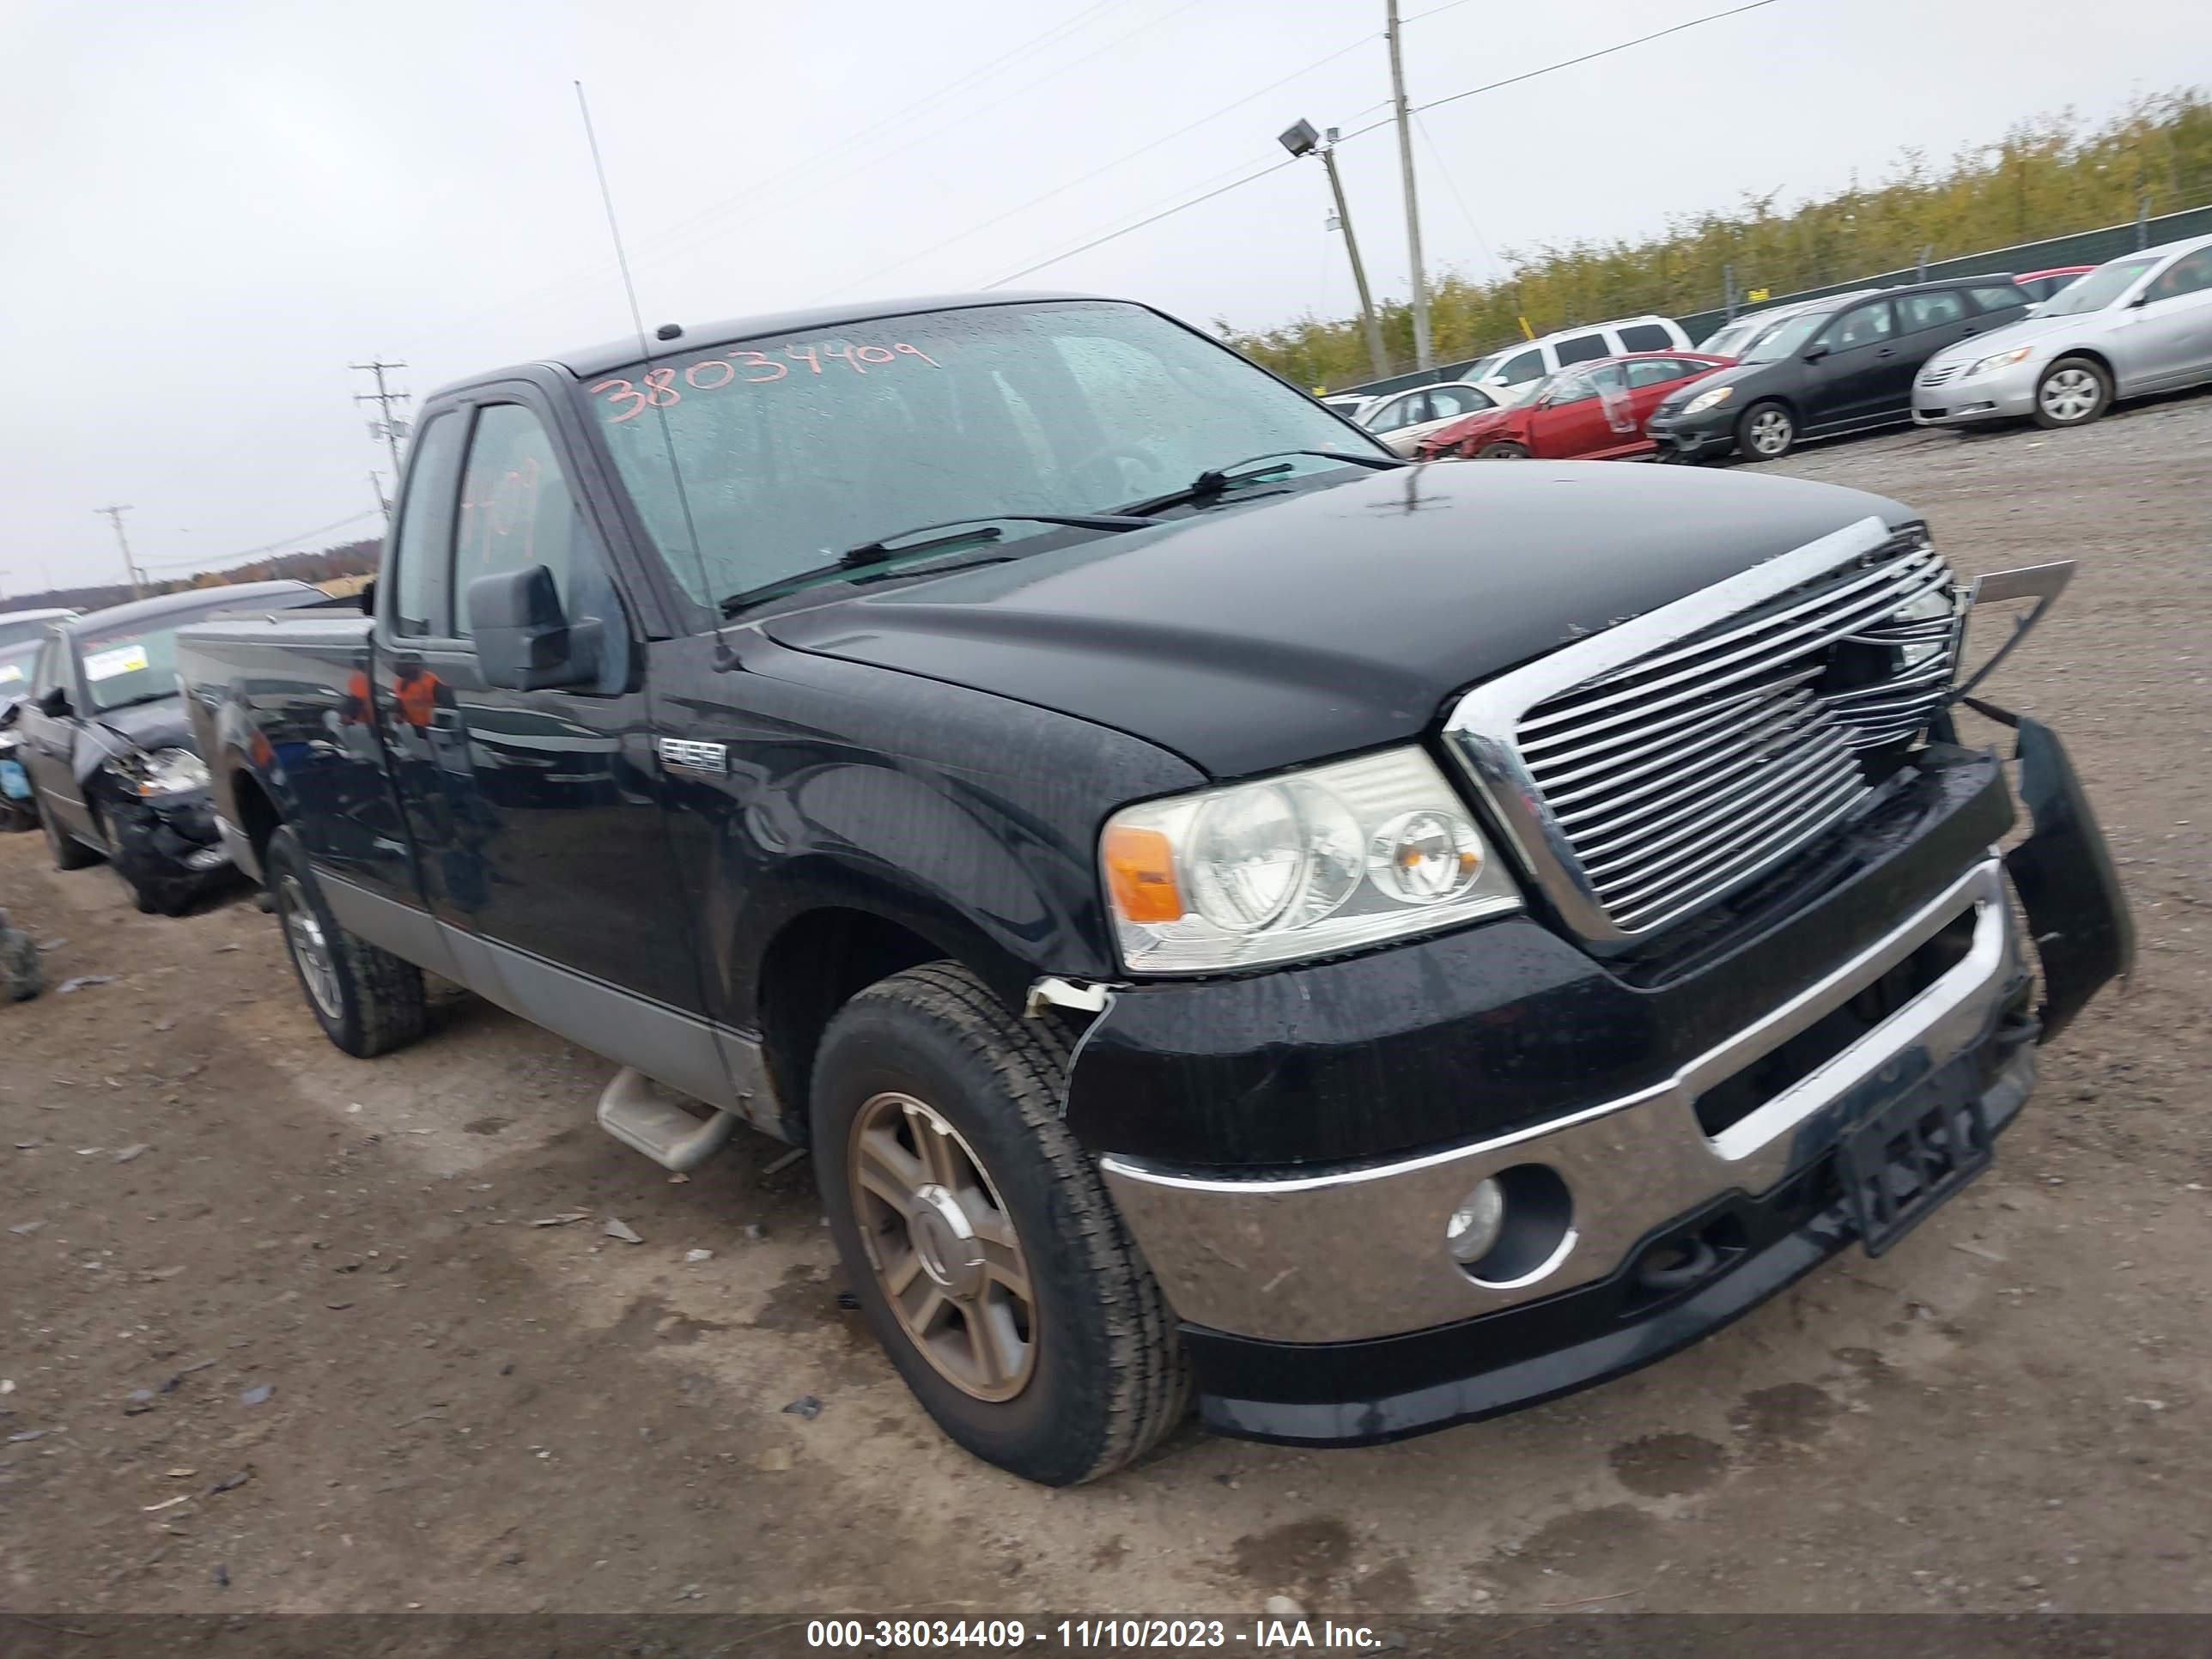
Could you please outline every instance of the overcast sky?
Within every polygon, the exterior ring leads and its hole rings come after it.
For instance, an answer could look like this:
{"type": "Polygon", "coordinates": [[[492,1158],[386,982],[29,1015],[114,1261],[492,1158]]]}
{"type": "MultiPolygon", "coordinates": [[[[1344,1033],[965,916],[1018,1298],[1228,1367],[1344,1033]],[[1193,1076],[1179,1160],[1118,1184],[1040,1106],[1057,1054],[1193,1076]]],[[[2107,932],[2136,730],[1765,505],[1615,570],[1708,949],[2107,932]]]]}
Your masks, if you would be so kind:
{"type": "MultiPolygon", "coordinates": [[[[1273,135],[1300,116],[1349,131],[1379,117],[1389,89],[1380,0],[382,0],[382,3],[1,0],[0,316],[15,391],[0,417],[9,509],[0,526],[0,592],[121,575],[103,504],[124,501],[138,558],[157,572],[200,567],[372,507],[368,470],[387,465],[350,398],[368,383],[345,366],[378,354],[410,362],[399,381],[419,393],[468,372],[626,332],[628,324],[569,82],[586,82],[649,323],[726,317],[830,300],[975,288],[1282,157],[1273,135]]],[[[1654,230],[1669,214],[1732,205],[1746,190],[1814,195],[1884,170],[1905,144],[1942,156],[2064,104],[2101,117],[2139,93],[2212,80],[2212,9],[2201,0],[2010,0],[1988,6],[1901,0],[1778,0],[1765,8],[1431,112],[1418,156],[1430,261],[1482,276],[1506,248],[1654,230]]],[[[1024,279],[1022,284],[1131,295],[1191,318],[1256,327],[1353,301],[1318,167],[1305,163],[1024,279]]],[[[1431,100],[1722,9],[1729,0],[1579,0],[1575,5],[1404,0],[1410,93],[1431,100]]],[[[1385,128],[1344,146],[1346,183],[1378,287],[1402,295],[1407,274],[1393,135],[1385,128]]],[[[374,529],[374,520],[289,544],[318,546],[374,529]]]]}

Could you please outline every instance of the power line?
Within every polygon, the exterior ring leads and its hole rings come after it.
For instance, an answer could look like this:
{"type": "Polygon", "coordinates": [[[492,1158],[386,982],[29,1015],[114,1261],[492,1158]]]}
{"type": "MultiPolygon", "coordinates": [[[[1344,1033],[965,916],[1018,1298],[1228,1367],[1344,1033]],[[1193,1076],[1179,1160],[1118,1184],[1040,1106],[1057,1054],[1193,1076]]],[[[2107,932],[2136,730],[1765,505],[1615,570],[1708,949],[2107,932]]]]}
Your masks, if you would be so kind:
{"type": "Polygon", "coordinates": [[[307,530],[255,548],[210,558],[198,558],[153,567],[150,574],[166,574],[180,570],[216,570],[293,547],[298,543],[346,527],[368,519],[381,516],[381,508],[362,511],[326,525],[307,530]]]}
{"type": "MultiPolygon", "coordinates": [[[[1599,59],[1672,34],[1776,3],[1778,0],[1750,0],[1749,3],[1705,15],[1626,41],[1413,106],[1413,114],[1599,59]]],[[[1290,163],[1282,162],[1188,201],[1045,259],[984,286],[994,289],[1139,230],[1191,207],[1259,179],[1290,163]]],[[[1394,124],[1394,117],[1385,118],[1339,136],[1340,143],[1394,124]]]]}
{"type": "Polygon", "coordinates": [[[1298,157],[1291,157],[1131,224],[983,285],[987,292],[1139,230],[1294,165],[1298,157]]]}
{"type": "MultiPolygon", "coordinates": [[[[862,152],[877,139],[896,131],[902,146],[911,147],[915,137],[903,130],[906,123],[974,83],[1048,46],[1106,10],[1127,3],[1127,0],[1096,0],[1079,13],[957,80],[951,82],[788,169],[638,239],[632,246],[642,254],[641,264],[686,252],[720,234],[710,231],[703,239],[679,240],[727,213],[792,185],[823,167],[862,152]]],[[[573,271],[541,287],[482,308],[416,337],[419,343],[452,334],[483,319],[532,307],[601,278],[603,267],[573,271]]],[[[1198,0],[1186,0],[1186,3],[1075,58],[994,103],[963,110],[952,121],[926,136],[933,137],[996,108],[1136,34],[1189,9],[1198,0]]],[[[818,189],[840,182],[873,163],[866,161],[814,184],[818,189]]]]}
{"type": "Polygon", "coordinates": [[[1414,124],[1429,149],[1438,170],[1460,210],[1486,261],[1493,269],[1502,272],[1503,268],[1492,252],[1443,153],[1425,124],[1417,113],[1414,117],[1414,124]]]}
{"type": "Polygon", "coordinates": [[[1419,105],[1416,111],[1425,111],[1618,53],[1667,36],[1777,3],[1777,0],[1750,0],[1749,3],[1705,15],[1583,55],[1419,105]]]}
{"type": "Polygon", "coordinates": [[[1407,17],[1401,21],[1409,23],[1419,21],[1446,12],[1471,3],[1471,0],[1445,0],[1447,2],[1407,17]]]}
{"type": "Polygon", "coordinates": [[[1093,180],[1147,153],[1184,136],[1368,45],[1374,37],[1370,34],[1356,40],[1244,96],[1073,179],[1062,184],[1018,205],[970,226],[951,236],[873,271],[834,292],[840,294],[859,288],[1093,180]]]}

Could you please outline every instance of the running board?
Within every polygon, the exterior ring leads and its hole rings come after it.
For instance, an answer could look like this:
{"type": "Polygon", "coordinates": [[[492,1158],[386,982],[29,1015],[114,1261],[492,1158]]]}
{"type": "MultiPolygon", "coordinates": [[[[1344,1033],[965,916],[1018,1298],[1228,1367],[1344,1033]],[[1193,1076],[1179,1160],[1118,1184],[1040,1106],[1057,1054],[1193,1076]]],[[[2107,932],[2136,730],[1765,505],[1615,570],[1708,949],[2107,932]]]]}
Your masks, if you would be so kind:
{"type": "Polygon", "coordinates": [[[718,1109],[704,1119],[653,1094],[648,1080],[636,1070],[626,1067],[618,1072],[602,1093],[597,1112],[599,1125],[613,1137],[673,1172],[684,1173],[696,1168],[726,1145],[741,1120],[732,1113],[718,1109]]]}

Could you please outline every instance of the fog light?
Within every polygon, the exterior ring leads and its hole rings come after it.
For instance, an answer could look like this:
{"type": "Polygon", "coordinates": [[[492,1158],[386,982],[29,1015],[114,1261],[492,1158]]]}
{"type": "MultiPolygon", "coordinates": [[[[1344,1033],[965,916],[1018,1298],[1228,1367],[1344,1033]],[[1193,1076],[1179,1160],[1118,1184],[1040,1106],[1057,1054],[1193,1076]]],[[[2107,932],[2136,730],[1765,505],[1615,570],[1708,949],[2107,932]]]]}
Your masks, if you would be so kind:
{"type": "Polygon", "coordinates": [[[1448,1247],[1454,1258],[1463,1265],[1481,1261],[1497,1242],[1504,1218],[1504,1193],[1497,1180],[1486,1177],[1471,1190],[1449,1219],[1446,1229],[1448,1247]]]}

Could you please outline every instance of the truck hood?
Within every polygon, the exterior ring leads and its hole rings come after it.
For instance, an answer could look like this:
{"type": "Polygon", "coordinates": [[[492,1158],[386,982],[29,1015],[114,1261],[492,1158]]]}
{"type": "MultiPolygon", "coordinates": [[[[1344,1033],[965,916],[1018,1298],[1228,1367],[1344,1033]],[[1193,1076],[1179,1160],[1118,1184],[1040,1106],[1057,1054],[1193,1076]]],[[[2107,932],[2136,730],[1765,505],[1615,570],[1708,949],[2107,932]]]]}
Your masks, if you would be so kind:
{"type": "Polygon", "coordinates": [[[763,619],[761,627],[782,645],[964,685],[1120,729],[1175,751],[1214,777],[1240,776],[1413,738],[1430,727],[1454,692],[1563,643],[1674,600],[1872,514],[1899,526],[1914,517],[1901,505],[1855,490],[1793,479],[1620,464],[1530,462],[1505,465],[1436,464],[1370,474],[1333,487],[1208,511],[1154,530],[1134,532],[763,619]]]}

